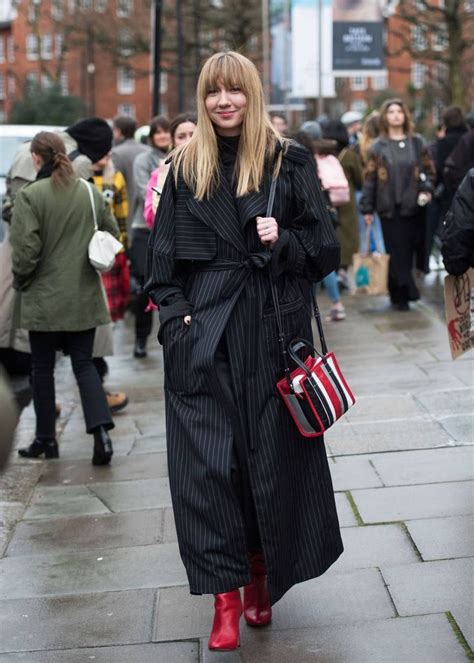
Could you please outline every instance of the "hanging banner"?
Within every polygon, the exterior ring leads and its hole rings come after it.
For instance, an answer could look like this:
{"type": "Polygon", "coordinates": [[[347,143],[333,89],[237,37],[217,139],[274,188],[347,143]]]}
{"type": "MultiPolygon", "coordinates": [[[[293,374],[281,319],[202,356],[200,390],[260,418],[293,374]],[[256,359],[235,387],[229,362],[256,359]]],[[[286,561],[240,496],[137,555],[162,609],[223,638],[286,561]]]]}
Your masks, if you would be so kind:
{"type": "Polygon", "coordinates": [[[352,75],[356,72],[379,72],[384,70],[383,25],[383,19],[380,0],[333,0],[333,68],[335,76],[352,75]]]}
{"type": "Polygon", "coordinates": [[[324,98],[335,97],[335,81],[332,71],[332,32],[326,28],[332,21],[331,0],[293,0],[291,13],[292,31],[292,95],[305,98],[311,97],[316,98],[320,93],[319,87],[321,83],[321,93],[324,98]],[[319,38],[321,34],[321,50],[319,46],[319,38]],[[321,29],[318,23],[321,17],[321,29]],[[318,61],[321,54],[321,62],[318,61]]]}

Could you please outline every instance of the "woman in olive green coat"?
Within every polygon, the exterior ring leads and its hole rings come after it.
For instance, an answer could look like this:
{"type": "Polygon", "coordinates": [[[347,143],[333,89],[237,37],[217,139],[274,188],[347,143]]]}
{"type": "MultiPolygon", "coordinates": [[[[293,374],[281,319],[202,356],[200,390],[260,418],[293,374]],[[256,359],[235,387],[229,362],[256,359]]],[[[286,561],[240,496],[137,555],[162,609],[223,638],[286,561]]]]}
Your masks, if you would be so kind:
{"type": "Polygon", "coordinates": [[[353,255],[359,251],[358,215],[355,197],[355,190],[362,188],[363,176],[362,164],[358,155],[348,147],[349,143],[349,137],[346,126],[341,121],[329,121],[323,125],[323,138],[335,140],[337,144],[336,152],[349,184],[350,190],[350,202],[337,208],[338,224],[336,233],[341,245],[341,268],[345,270],[352,264],[353,255]]]}
{"type": "MultiPolygon", "coordinates": [[[[88,245],[94,231],[93,213],[86,182],[75,177],[62,140],[57,134],[41,132],[32,140],[31,149],[38,179],[17,193],[12,220],[11,237],[14,286],[19,292],[16,315],[19,327],[28,330],[31,345],[33,394],[36,417],[36,437],[28,448],[19,450],[20,456],[56,458],[59,454],[55,433],[54,365],[56,349],[60,348],[69,354],[80,392],[87,432],[94,435],[93,464],[109,464],[113,452],[108,430],[114,427],[99,376],[92,362],[92,349],[96,327],[110,321],[99,275],[88,261],[88,245]]],[[[118,237],[118,227],[98,191],[91,184],[99,229],[108,231],[118,237]]]]}

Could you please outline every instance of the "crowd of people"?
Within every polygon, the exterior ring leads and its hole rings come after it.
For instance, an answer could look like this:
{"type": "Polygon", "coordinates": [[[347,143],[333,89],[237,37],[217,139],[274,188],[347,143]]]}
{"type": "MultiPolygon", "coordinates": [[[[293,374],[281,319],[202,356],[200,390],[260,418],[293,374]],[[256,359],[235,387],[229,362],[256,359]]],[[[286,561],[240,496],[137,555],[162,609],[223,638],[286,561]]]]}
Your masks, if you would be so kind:
{"type": "Polygon", "coordinates": [[[403,312],[419,297],[413,269],[426,272],[433,238],[445,234],[448,263],[455,273],[473,265],[472,234],[473,172],[474,132],[458,108],[447,109],[436,142],[429,146],[415,132],[409,110],[401,99],[391,99],[365,118],[351,110],[338,119],[305,121],[291,138],[285,117],[267,113],[257,68],[242,55],[230,52],[213,55],[201,70],[196,93],[197,114],[152,118],[146,144],[135,140],[136,122],[129,117],[116,117],[112,128],[101,118],[88,118],[59,133],[41,132],[19,150],[11,167],[3,216],[9,228],[0,247],[3,270],[2,317],[8,332],[2,334],[0,360],[10,374],[20,372],[30,377],[36,418],[36,437],[18,453],[26,458],[59,458],[55,421],[60,411],[55,392],[54,371],[57,351],[69,355],[81,398],[86,430],[93,438],[93,465],[109,465],[112,455],[113,414],[127,406],[126,392],[110,393],[104,385],[108,371],[106,357],[113,353],[113,326],[130,309],[135,315],[134,360],[145,359],[155,309],[159,309],[159,341],[163,345],[169,476],[179,545],[192,594],[215,594],[215,614],[208,648],[223,651],[238,647],[240,615],[253,627],[271,622],[271,607],[293,584],[322,574],[343,551],[324,443],[305,444],[274,389],[281,371],[282,345],[294,338],[312,339],[310,301],[322,281],[332,304],[327,320],[336,323],[346,318],[340,289],[350,288],[353,255],[373,250],[390,255],[388,288],[392,305],[403,312]],[[122,245],[111,270],[100,274],[89,261],[89,244],[96,230],[113,235],[122,245]]]}

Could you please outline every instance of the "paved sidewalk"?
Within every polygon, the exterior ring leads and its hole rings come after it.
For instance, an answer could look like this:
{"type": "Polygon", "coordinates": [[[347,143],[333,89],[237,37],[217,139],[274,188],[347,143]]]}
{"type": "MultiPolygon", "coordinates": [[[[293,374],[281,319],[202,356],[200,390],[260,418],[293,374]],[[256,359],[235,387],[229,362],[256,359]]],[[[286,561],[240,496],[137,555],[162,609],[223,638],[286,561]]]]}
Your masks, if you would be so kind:
{"type": "MultiPolygon", "coordinates": [[[[210,654],[206,647],[212,616],[210,597],[190,597],[177,548],[167,477],[161,350],[154,340],[147,360],[133,360],[130,321],[117,330],[117,354],[110,362],[109,389],[126,389],[131,400],[127,410],[117,416],[113,435],[115,455],[110,468],[94,468],[90,463],[92,444],[84,429],[78,397],[67,362],[59,362],[57,381],[58,399],[63,407],[60,423],[60,461],[21,461],[15,456],[0,485],[0,663],[76,663],[90,661],[113,663],[203,663],[207,662],[284,663],[361,663],[374,662],[453,663],[471,658],[474,645],[473,578],[473,354],[451,362],[445,329],[433,304],[421,304],[407,314],[388,310],[385,299],[346,298],[349,316],[345,322],[328,325],[328,337],[359,402],[326,437],[345,546],[344,556],[321,578],[296,586],[275,606],[272,626],[259,630],[242,625],[242,647],[235,653],[210,654]]],[[[30,442],[35,420],[31,407],[22,414],[16,446],[30,442]]]]}

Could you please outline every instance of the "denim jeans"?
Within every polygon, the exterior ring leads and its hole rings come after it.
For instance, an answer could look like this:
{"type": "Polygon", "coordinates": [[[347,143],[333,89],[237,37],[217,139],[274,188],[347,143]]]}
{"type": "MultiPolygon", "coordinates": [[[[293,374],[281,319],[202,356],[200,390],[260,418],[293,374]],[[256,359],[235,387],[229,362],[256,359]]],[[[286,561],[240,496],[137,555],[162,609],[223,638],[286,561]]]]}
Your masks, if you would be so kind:
{"type": "MultiPolygon", "coordinates": [[[[374,217],[370,233],[370,251],[377,251],[381,253],[386,253],[381,222],[376,212],[373,216],[374,217]]],[[[363,253],[367,252],[368,236],[367,237],[368,227],[365,222],[364,215],[360,211],[358,215],[359,221],[359,240],[360,252],[363,253]]],[[[362,194],[359,190],[356,194],[356,203],[358,208],[362,194]]]]}
{"type": "Polygon", "coordinates": [[[329,298],[333,304],[340,301],[340,294],[336,271],[333,271],[324,278],[323,281],[327,294],[329,298]]]}

